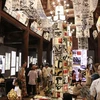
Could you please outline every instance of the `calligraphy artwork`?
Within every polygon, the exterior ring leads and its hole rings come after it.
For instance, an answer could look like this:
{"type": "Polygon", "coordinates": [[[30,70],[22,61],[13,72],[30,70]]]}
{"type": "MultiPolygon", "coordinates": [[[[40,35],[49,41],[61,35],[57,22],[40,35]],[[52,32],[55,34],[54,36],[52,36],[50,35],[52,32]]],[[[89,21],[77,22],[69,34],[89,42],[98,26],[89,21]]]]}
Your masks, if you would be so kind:
{"type": "Polygon", "coordinates": [[[73,5],[75,18],[76,32],[76,36],[77,38],[90,37],[90,35],[88,31],[92,26],[94,23],[93,17],[93,13],[95,10],[97,6],[98,0],[94,1],[96,0],[71,0],[73,1],[73,5]]]}
{"type": "Polygon", "coordinates": [[[88,38],[78,38],[78,49],[88,49],[88,38]]]}
{"type": "Polygon", "coordinates": [[[69,70],[72,66],[72,38],[70,34],[71,33],[70,28],[70,26],[67,30],[63,31],[59,28],[59,25],[62,25],[60,24],[55,23],[54,26],[53,42],[53,54],[54,70],[54,78],[55,76],[54,87],[55,88],[54,91],[53,96],[58,98],[62,100],[62,95],[63,93],[68,91],[68,87],[69,81],[68,83],[69,79],[68,81],[69,77],[68,79],[69,75],[69,70]]]}

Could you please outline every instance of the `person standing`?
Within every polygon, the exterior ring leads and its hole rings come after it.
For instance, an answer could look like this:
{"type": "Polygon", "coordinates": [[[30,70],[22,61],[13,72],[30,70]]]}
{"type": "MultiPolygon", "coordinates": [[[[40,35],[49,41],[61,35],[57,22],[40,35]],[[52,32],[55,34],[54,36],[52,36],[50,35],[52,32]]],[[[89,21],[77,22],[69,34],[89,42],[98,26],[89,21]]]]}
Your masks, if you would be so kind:
{"type": "Polygon", "coordinates": [[[47,63],[46,62],[45,67],[44,66],[42,70],[43,80],[43,88],[45,88],[47,86],[49,73],[48,70],[49,64],[47,63]]]}
{"type": "Polygon", "coordinates": [[[38,65],[36,68],[37,76],[38,74],[37,83],[37,93],[40,94],[40,88],[42,77],[42,72],[40,68],[39,67],[38,65]]]}
{"type": "MultiPolygon", "coordinates": [[[[91,100],[100,100],[100,77],[97,79],[93,80],[92,85],[91,83],[90,90],[91,100]]],[[[97,68],[99,76],[100,76],[100,63],[98,66],[98,70],[97,68]]]]}
{"type": "Polygon", "coordinates": [[[27,94],[26,81],[25,70],[27,63],[25,62],[23,62],[22,66],[18,72],[18,78],[21,82],[22,86],[22,97],[27,97],[28,95],[27,94]]]}
{"type": "Polygon", "coordinates": [[[87,65],[86,72],[86,85],[89,86],[91,85],[91,73],[90,70],[91,72],[90,65],[87,65]]]}
{"type": "Polygon", "coordinates": [[[32,70],[30,70],[28,74],[29,78],[29,82],[28,83],[30,87],[31,91],[29,92],[33,94],[33,96],[36,95],[36,81],[38,77],[37,74],[36,69],[36,65],[32,65],[32,70]]]}
{"type": "MultiPolygon", "coordinates": [[[[5,80],[3,75],[2,74],[2,69],[0,69],[0,83],[4,82],[5,80]]],[[[5,88],[4,87],[0,87],[0,97],[3,95],[5,95],[5,88]]]]}
{"type": "Polygon", "coordinates": [[[73,86],[76,81],[76,73],[74,69],[72,72],[72,84],[73,86]]]}
{"type": "Polygon", "coordinates": [[[50,71],[49,80],[49,85],[47,86],[51,87],[53,83],[53,70],[50,71]]]}
{"type": "Polygon", "coordinates": [[[78,81],[81,85],[82,79],[82,73],[80,69],[78,69],[78,77],[79,79],[78,81]]]}
{"type": "Polygon", "coordinates": [[[92,81],[94,81],[94,80],[99,78],[98,69],[99,64],[100,65],[99,63],[95,63],[97,64],[94,64],[93,69],[94,72],[93,73],[91,76],[92,81]]]}
{"type": "Polygon", "coordinates": [[[22,100],[21,91],[21,85],[22,85],[20,81],[21,80],[15,79],[14,84],[15,88],[14,86],[14,91],[16,92],[17,96],[17,100],[22,100]]]}
{"type": "Polygon", "coordinates": [[[32,63],[30,63],[29,66],[29,68],[26,68],[26,84],[28,96],[30,91],[30,90],[28,82],[29,82],[29,78],[28,74],[29,72],[32,68],[32,63]]]}
{"type": "Polygon", "coordinates": [[[4,78],[4,76],[2,74],[2,69],[0,69],[0,78],[4,78]]]}

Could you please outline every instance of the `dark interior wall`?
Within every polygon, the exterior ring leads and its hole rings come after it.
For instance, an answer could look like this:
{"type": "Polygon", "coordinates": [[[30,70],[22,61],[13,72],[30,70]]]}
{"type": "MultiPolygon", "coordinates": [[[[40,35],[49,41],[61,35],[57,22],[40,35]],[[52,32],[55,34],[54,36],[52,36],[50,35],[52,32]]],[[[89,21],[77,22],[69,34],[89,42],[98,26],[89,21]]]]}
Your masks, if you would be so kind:
{"type": "Polygon", "coordinates": [[[37,52],[35,51],[31,52],[33,51],[29,52],[29,56],[33,56],[31,57],[36,58],[37,52]]]}
{"type": "Polygon", "coordinates": [[[14,48],[6,46],[1,45],[0,48],[0,55],[5,55],[6,52],[9,53],[12,51],[16,51],[16,48],[14,48]]]}

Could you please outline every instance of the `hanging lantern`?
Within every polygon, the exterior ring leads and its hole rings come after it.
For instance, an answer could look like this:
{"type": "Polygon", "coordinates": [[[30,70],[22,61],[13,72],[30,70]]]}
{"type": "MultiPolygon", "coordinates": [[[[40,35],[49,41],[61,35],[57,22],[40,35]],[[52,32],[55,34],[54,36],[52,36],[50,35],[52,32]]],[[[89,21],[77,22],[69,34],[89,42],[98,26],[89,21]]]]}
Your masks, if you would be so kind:
{"type": "Polygon", "coordinates": [[[64,8],[60,3],[57,7],[56,5],[55,12],[54,21],[61,20],[65,20],[64,9],[64,8]]]}
{"type": "Polygon", "coordinates": [[[55,15],[59,15],[57,14],[63,15],[64,13],[64,9],[62,5],[60,3],[57,7],[56,5],[55,11],[55,15]]]}

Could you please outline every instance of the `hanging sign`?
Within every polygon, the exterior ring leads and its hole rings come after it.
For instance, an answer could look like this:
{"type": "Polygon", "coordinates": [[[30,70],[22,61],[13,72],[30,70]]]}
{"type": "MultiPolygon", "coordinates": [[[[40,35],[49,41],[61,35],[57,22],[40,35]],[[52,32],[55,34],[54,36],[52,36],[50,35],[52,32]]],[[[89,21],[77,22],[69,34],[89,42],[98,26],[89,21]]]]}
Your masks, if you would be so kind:
{"type": "Polygon", "coordinates": [[[12,13],[12,0],[6,0],[4,8],[4,12],[5,11],[10,14],[12,13]]]}
{"type": "Polygon", "coordinates": [[[90,0],[90,11],[94,12],[97,7],[98,1],[99,0],[90,0]]]}
{"type": "Polygon", "coordinates": [[[78,49],[87,49],[88,51],[88,38],[83,38],[85,37],[81,38],[78,38],[78,49]]]}
{"type": "Polygon", "coordinates": [[[37,5],[38,4],[37,8],[37,12],[39,15],[41,19],[43,19],[47,18],[42,6],[41,2],[42,1],[38,0],[38,1],[37,5]]]}

